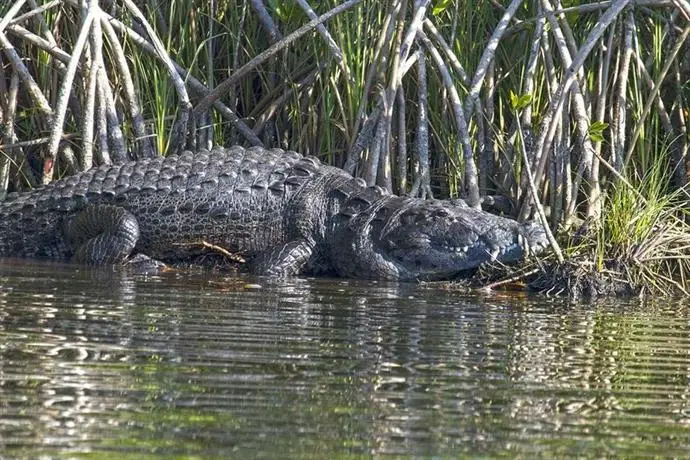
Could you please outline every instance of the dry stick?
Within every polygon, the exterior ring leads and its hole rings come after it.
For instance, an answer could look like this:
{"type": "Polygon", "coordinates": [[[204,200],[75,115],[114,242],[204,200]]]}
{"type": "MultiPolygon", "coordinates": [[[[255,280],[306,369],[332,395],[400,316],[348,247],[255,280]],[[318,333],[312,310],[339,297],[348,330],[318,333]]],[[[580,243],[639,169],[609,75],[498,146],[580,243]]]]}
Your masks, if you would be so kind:
{"type": "MultiPolygon", "coordinates": [[[[600,64],[600,68],[597,74],[597,93],[595,97],[596,107],[593,122],[603,122],[605,117],[608,84],[610,67],[613,54],[613,38],[615,33],[615,29],[609,32],[608,44],[604,45],[604,40],[600,41],[600,52],[602,55],[599,60],[600,64]]],[[[601,156],[602,141],[595,141],[594,146],[595,155],[592,161],[592,169],[591,176],[593,180],[590,188],[590,192],[588,201],[591,211],[587,213],[598,220],[601,214],[602,199],[599,178],[599,156],[601,156]]]]}
{"type": "Polygon", "coordinates": [[[416,49],[414,53],[403,63],[400,66],[400,71],[402,75],[406,75],[408,73],[412,66],[416,64],[418,59],[423,58],[421,49],[416,49]]]}
{"type": "Polygon", "coordinates": [[[454,117],[457,133],[462,147],[463,157],[465,164],[465,187],[468,199],[468,205],[476,208],[480,208],[480,202],[477,173],[476,167],[470,142],[468,128],[464,113],[462,104],[451,74],[442,57],[437,49],[422,30],[418,35],[424,45],[431,55],[441,76],[443,83],[448,95],[454,113],[454,117]]]}
{"type": "MultiPolygon", "coordinates": [[[[535,75],[539,56],[541,49],[540,45],[542,36],[544,32],[545,18],[542,17],[537,20],[533,36],[528,59],[525,69],[525,75],[522,90],[523,94],[533,95],[535,88],[535,75]]],[[[532,131],[532,104],[528,104],[523,110],[521,115],[523,128],[532,131]]],[[[542,11],[539,2],[537,2],[538,11],[542,11]]],[[[532,155],[533,151],[528,153],[532,155]]]]}
{"type": "Polygon", "coordinates": [[[291,90],[294,84],[299,89],[306,82],[311,82],[313,77],[317,76],[327,68],[330,63],[329,58],[321,61],[316,68],[310,69],[305,66],[300,66],[294,77],[299,82],[284,81],[281,87],[275,88],[262,97],[259,101],[255,103],[251,110],[246,116],[248,119],[257,120],[252,128],[252,130],[258,133],[261,130],[257,127],[260,117],[267,115],[267,112],[271,114],[276,109],[275,105],[275,101],[279,99],[286,94],[293,94],[291,90]]]}
{"type": "Polygon", "coordinates": [[[429,156],[428,149],[429,145],[428,124],[428,96],[427,75],[425,58],[421,57],[417,62],[418,80],[418,117],[416,129],[415,144],[415,152],[418,160],[419,168],[418,174],[410,190],[410,196],[418,196],[422,198],[427,198],[428,193],[430,197],[433,197],[430,185],[429,156]]]}
{"type": "Polygon", "coordinates": [[[132,122],[132,129],[135,136],[135,143],[134,154],[135,158],[153,158],[158,156],[147,133],[144,120],[142,113],[140,104],[126,57],[124,51],[116,33],[104,14],[101,12],[99,21],[108,40],[112,54],[112,58],[121,80],[125,104],[132,122]]]}
{"type": "Polygon", "coordinates": [[[478,188],[480,196],[484,196],[488,194],[487,188],[488,182],[488,174],[489,168],[487,163],[488,159],[484,154],[486,151],[486,143],[487,139],[485,121],[485,111],[482,98],[481,97],[475,101],[475,109],[479,115],[476,118],[476,131],[475,136],[477,140],[477,151],[479,155],[479,167],[478,188]]]}
{"type": "MultiPolygon", "coordinates": [[[[29,6],[34,9],[22,16],[27,18],[33,16],[34,11],[39,14],[37,20],[39,24],[40,28],[40,32],[46,39],[51,45],[57,47],[57,42],[49,26],[48,26],[44,17],[41,13],[45,12],[48,8],[50,4],[56,2],[50,2],[46,4],[39,7],[36,0],[29,0],[29,6]]],[[[20,18],[16,18],[17,22],[20,18]]]]}
{"type": "MultiPolygon", "coordinates": [[[[161,57],[156,51],[155,47],[132,29],[127,27],[123,23],[109,15],[101,13],[113,27],[118,32],[140,46],[144,51],[153,56],[160,61],[162,61],[161,57]]],[[[248,126],[241,120],[237,116],[233,111],[219,101],[215,101],[214,106],[219,112],[223,116],[245,137],[250,144],[257,146],[263,146],[262,142],[256,137],[248,126]]],[[[192,90],[201,96],[209,94],[209,89],[193,76],[185,69],[173,61],[176,71],[185,78],[192,90]]]]}
{"type": "Polygon", "coordinates": [[[388,86],[383,94],[383,109],[378,122],[373,148],[369,151],[369,157],[364,169],[363,177],[369,186],[374,185],[378,174],[381,149],[388,154],[389,150],[390,129],[392,121],[392,113],[395,102],[395,97],[402,78],[400,63],[404,63],[407,59],[411,50],[414,34],[410,34],[410,30],[415,30],[420,27],[422,18],[425,13],[429,0],[422,0],[416,4],[416,8],[413,18],[408,27],[407,33],[404,33],[404,21],[406,13],[407,1],[403,0],[398,20],[398,26],[396,30],[396,38],[392,53],[388,86]]]}
{"type": "MultiPolygon", "coordinates": [[[[61,64],[68,63],[70,59],[70,55],[55,44],[51,43],[50,41],[39,36],[18,25],[11,24],[5,29],[11,34],[20,38],[24,41],[33,45],[44,51],[57,59],[56,62],[61,64]]],[[[62,65],[62,68],[66,69],[66,66],[62,65]]]]}
{"type": "Polygon", "coordinates": [[[484,95],[484,116],[486,128],[484,142],[484,150],[479,152],[480,156],[480,171],[486,178],[485,180],[484,193],[488,194],[489,190],[495,188],[496,182],[496,167],[495,154],[497,150],[495,126],[494,127],[496,113],[494,103],[494,98],[496,93],[495,70],[495,60],[490,65],[485,78],[484,95]],[[493,182],[494,187],[489,183],[493,182]],[[493,181],[489,180],[493,177],[493,181]]]}
{"type": "Polygon", "coordinates": [[[193,111],[193,115],[197,116],[201,113],[209,109],[211,105],[230,89],[234,84],[258,66],[295,41],[299,38],[312,30],[318,25],[330,19],[334,16],[360,3],[363,0],[348,0],[316,19],[310,21],[282,40],[261,53],[239,69],[232,75],[217,86],[197,104],[193,111]]]}
{"type": "MultiPolygon", "coordinates": [[[[48,68],[53,66],[57,68],[60,73],[64,75],[67,70],[65,63],[69,63],[70,55],[59,48],[52,35],[47,27],[44,33],[48,39],[45,39],[33,33],[18,25],[9,24],[6,29],[10,33],[18,37],[27,42],[32,44],[45,51],[50,55],[58,59],[51,61],[45,66],[48,68]]],[[[69,99],[69,104],[72,115],[75,120],[81,120],[82,116],[80,103],[75,94],[71,91],[69,99]]]]}
{"type": "Polygon", "coordinates": [[[473,112],[476,102],[480,96],[483,83],[491,61],[493,61],[498,44],[515,12],[520,4],[521,0],[512,0],[493,32],[485,48],[470,85],[469,92],[464,105],[464,113],[461,119],[455,109],[455,115],[456,121],[465,159],[465,184],[468,194],[468,205],[479,208],[480,203],[476,164],[475,166],[467,125],[473,112]]]}
{"type": "MultiPolygon", "coordinates": [[[[187,134],[187,128],[192,107],[184,82],[175,67],[163,44],[160,40],[152,27],[136,5],[132,0],[123,0],[126,7],[135,17],[139,21],[146,31],[160,59],[165,66],[171,79],[179,99],[178,118],[172,129],[171,143],[174,153],[184,149],[184,140],[187,134]]],[[[197,118],[199,113],[194,114],[197,118]]]]}
{"type": "MultiPolygon", "coordinates": [[[[575,116],[577,140],[582,152],[575,179],[573,193],[577,194],[581,182],[587,173],[587,179],[591,181],[591,166],[593,159],[593,153],[594,149],[588,135],[589,125],[589,118],[585,102],[583,92],[578,81],[576,81],[576,76],[581,73],[581,69],[575,69],[571,91],[573,104],[572,105],[573,115],[575,116]]],[[[566,67],[570,67],[572,60],[571,55],[566,44],[565,38],[559,23],[552,12],[553,8],[548,0],[542,0],[542,7],[546,13],[549,22],[552,28],[552,32],[556,40],[557,48],[566,67]]],[[[526,199],[522,204],[521,208],[520,217],[525,219],[529,212],[529,203],[526,199]]],[[[577,201],[574,195],[567,212],[568,216],[574,212],[574,207],[577,201]]],[[[590,205],[588,211],[592,210],[590,205]]],[[[538,182],[541,178],[537,177],[538,182]]]]}
{"type": "Polygon", "coordinates": [[[100,81],[100,74],[102,73],[100,67],[101,63],[96,61],[95,73],[96,71],[97,87],[97,104],[96,121],[97,137],[99,148],[97,151],[99,156],[99,164],[112,164],[108,139],[107,105],[107,100],[105,93],[106,89],[100,81]]]}
{"type": "Polygon", "coordinates": [[[562,110],[562,116],[557,117],[557,128],[553,154],[556,171],[558,171],[558,178],[556,182],[559,186],[560,198],[553,208],[554,217],[552,221],[555,229],[560,222],[564,222],[564,227],[568,228],[572,221],[573,216],[567,213],[574,195],[573,190],[571,154],[571,143],[569,116],[569,110],[562,110]]]}
{"type": "MultiPolygon", "coordinates": [[[[57,48],[58,46],[56,39],[42,14],[39,14],[35,20],[37,21],[39,26],[41,35],[45,37],[45,38],[51,46],[57,48]]],[[[76,124],[80,124],[82,119],[82,109],[80,100],[78,98],[78,94],[70,91],[69,101],[68,101],[72,116],[76,123],[76,124]]],[[[47,67],[55,66],[63,75],[66,71],[66,66],[63,62],[59,61],[51,61],[47,63],[47,67]]],[[[28,13],[31,13],[39,11],[43,12],[43,9],[46,5],[39,7],[36,0],[29,0],[28,2],[29,6],[34,10],[28,13]]]]}
{"type": "Polygon", "coordinates": [[[408,162],[407,151],[406,109],[405,97],[402,88],[399,88],[397,94],[397,100],[396,104],[397,110],[397,133],[398,137],[397,148],[398,152],[397,159],[397,171],[398,183],[397,192],[399,195],[403,195],[407,193],[407,176],[408,170],[407,166],[408,162]]]}
{"type": "Polygon", "coordinates": [[[576,77],[577,71],[584,63],[589,54],[605,30],[616,18],[621,11],[629,4],[631,0],[615,0],[612,5],[602,16],[590,33],[566,72],[559,86],[551,99],[548,110],[542,122],[539,136],[535,148],[535,158],[537,162],[537,167],[534,173],[537,183],[537,190],[539,187],[539,178],[543,176],[557,124],[554,120],[556,115],[561,109],[571,86],[576,77]]]}
{"type": "MultiPolygon", "coordinates": [[[[552,163],[549,167],[549,201],[551,209],[549,217],[552,228],[558,228],[558,224],[562,211],[563,187],[563,179],[562,175],[564,174],[562,162],[558,162],[559,154],[562,150],[560,141],[557,141],[554,148],[555,152],[552,163]]],[[[556,133],[556,138],[559,139],[559,132],[556,133]]]]}
{"type": "Polygon", "coordinates": [[[97,0],[92,0],[89,4],[87,14],[82,24],[81,29],[72,51],[72,56],[69,63],[61,86],[59,90],[56,105],[55,114],[50,135],[50,139],[47,149],[47,155],[44,160],[43,169],[43,184],[51,183],[60,141],[63,133],[63,126],[65,121],[69,95],[72,89],[74,79],[81,57],[84,48],[94,19],[97,7],[97,0]]]}
{"type": "MultiPolygon", "coordinates": [[[[324,41],[333,55],[339,63],[343,61],[343,54],[336,42],[323,24],[319,24],[316,28],[316,30],[324,41]]],[[[318,17],[310,5],[304,0],[297,0],[297,3],[302,9],[309,19],[315,19],[318,17]]]]}
{"type": "Polygon", "coordinates": [[[483,52],[471,83],[468,95],[465,100],[464,109],[464,118],[469,121],[473,112],[475,101],[479,98],[485,75],[488,69],[489,64],[494,58],[496,50],[500,41],[517,9],[523,0],[512,0],[493,32],[483,52]]]}
{"type": "Polygon", "coordinates": [[[305,89],[310,88],[315,82],[317,76],[321,74],[326,65],[321,65],[313,70],[304,78],[298,82],[291,85],[278,97],[271,101],[256,119],[257,120],[253,130],[257,136],[260,135],[265,126],[285,103],[290,98],[297,92],[300,93],[305,89]]]}
{"type": "Polygon", "coordinates": [[[686,21],[690,21],[690,3],[686,0],[673,0],[674,5],[680,10],[685,17],[686,21]]]}
{"type": "MultiPolygon", "coordinates": [[[[283,39],[283,37],[271,16],[266,9],[262,0],[250,0],[250,4],[259,18],[259,22],[268,33],[269,44],[274,45],[283,39]]],[[[266,76],[266,84],[269,92],[273,91],[277,86],[278,62],[275,56],[268,60],[266,76]]],[[[266,126],[263,133],[263,140],[268,144],[273,144],[277,139],[278,135],[274,123],[266,126]]],[[[202,112],[207,113],[208,111],[202,112]]]]}
{"type": "Polygon", "coordinates": [[[6,13],[4,17],[0,19],[0,32],[3,32],[5,28],[15,16],[19,11],[22,7],[26,0],[16,0],[6,13]]]}
{"type": "MultiPolygon", "coordinates": [[[[559,15],[571,13],[585,14],[590,12],[607,9],[610,7],[613,2],[609,0],[595,2],[593,3],[582,4],[575,6],[555,9],[552,13],[559,15]]],[[[530,18],[524,19],[520,22],[510,27],[506,33],[506,35],[511,35],[521,31],[527,27],[532,22],[534,22],[546,16],[543,14],[538,14],[535,16],[530,18]]],[[[673,0],[635,0],[635,6],[674,7],[673,0]]]]}
{"type": "MultiPolygon", "coordinates": [[[[545,18],[541,17],[537,22],[533,36],[528,59],[525,70],[525,74],[522,91],[523,94],[533,95],[535,86],[534,82],[534,78],[541,49],[541,42],[544,32],[545,18]]],[[[530,161],[529,165],[534,165],[533,135],[532,114],[532,104],[528,104],[522,111],[521,116],[523,129],[527,132],[522,133],[525,138],[529,140],[529,145],[524,146],[528,152],[528,157],[530,161]]],[[[518,186],[515,196],[519,200],[526,195],[521,186],[518,186]]],[[[521,174],[523,178],[519,185],[525,185],[527,179],[525,171],[521,174]]],[[[541,4],[537,0],[537,10],[541,13],[541,4]]]]}
{"type": "Polygon", "coordinates": [[[123,163],[128,160],[124,137],[121,130],[113,93],[106,72],[102,57],[99,58],[98,84],[103,90],[107,127],[108,141],[110,149],[110,155],[113,162],[117,164],[123,163]]]}
{"type": "MultiPolygon", "coordinates": [[[[96,51],[102,44],[102,40],[99,38],[100,30],[95,27],[91,29],[90,44],[90,59],[87,64],[86,74],[87,76],[85,102],[84,114],[82,126],[82,149],[79,167],[81,171],[85,171],[93,165],[93,155],[95,123],[95,109],[97,89],[98,60],[96,51]]],[[[94,25],[98,22],[94,20],[94,25]]]]}
{"type": "MultiPolygon", "coordinates": [[[[418,32],[422,30],[422,25],[430,0],[417,0],[415,7],[414,15],[407,29],[407,32],[400,47],[399,54],[400,62],[405,62],[410,54],[413,43],[418,32]]],[[[396,87],[400,85],[402,76],[399,72],[393,79],[393,83],[396,87]]],[[[394,73],[398,70],[394,67],[393,71],[394,73]]]]}
{"type": "MultiPolygon", "coordinates": [[[[101,23],[102,12],[99,7],[96,11],[97,16],[94,20],[94,26],[99,30],[94,36],[96,41],[94,49],[94,58],[97,65],[97,85],[99,88],[99,101],[103,106],[105,114],[105,132],[108,146],[107,151],[110,160],[118,164],[124,163],[128,159],[126,144],[121,128],[114,97],[110,83],[106,71],[105,61],[103,55],[101,23]]],[[[99,161],[106,161],[103,154],[103,158],[99,158],[99,161]]]]}
{"type": "MultiPolygon", "coordinates": [[[[4,117],[3,124],[4,137],[11,142],[16,142],[16,136],[14,126],[17,104],[19,84],[19,78],[16,71],[13,70],[10,79],[10,84],[9,91],[5,86],[5,79],[4,70],[0,66],[0,77],[2,81],[0,88],[5,93],[5,102],[4,107],[0,104],[0,109],[4,117]]],[[[0,151],[0,200],[4,199],[8,188],[11,165],[15,157],[14,153],[15,148],[12,148],[5,152],[0,151]]]]}
{"type": "Polygon", "coordinates": [[[549,226],[549,223],[544,211],[543,207],[539,199],[539,195],[531,172],[522,134],[522,131],[518,116],[518,131],[520,139],[520,150],[522,154],[522,157],[527,175],[529,188],[531,197],[534,203],[541,223],[550,245],[556,256],[559,263],[563,263],[564,259],[560,247],[554,237],[549,226]]]}
{"type": "Polygon", "coordinates": [[[48,116],[49,120],[52,120],[53,112],[48,101],[26,67],[23,63],[21,58],[7,37],[4,32],[0,31],[0,46],[20,78],[36,107],[39,111],[48,116]]]}
{"type": "Polygon", "coordinates": [[[388,125],[390,122],[386,117],[389,108],[387,107],[388,103],[387,98],[383,98],[384,103],[381,117],[377,126],[372,144],[369,153],[369,160],[362,178],[363,178],[367,186],[372,186],[377,185],[377,177],[381,160],[381,152],[386,149],[386,139],[388,136],[388,125]]]}
{"type": "MultiPolygon", "coordinates": [[[[15,148],[19,148],[35,146],[48,143],[49,141],[49,137],[42,137],[24,141],[16,141],[18,142],[0,144],[0,150],[5,150],[15,148]]],[[[69,133],[63,135],[63,140],[71,140],[75,139],[79,137],[79,135],[75,133],[69,133]]]]}
{"type": "MultiPolygon", "coordinates": [[[[556,4],[556,8],[552,8],[545,11],[545,15],[548,19],[552,14],[559,19],[560,30],[562,31],[564,41],[571,56],[577,53],[577,43],[574,36],[565,14],[561,13],[556,13],[555,10],[560,9],[562,6],[561,0],[555,0],[556,4]]],[[[587,87],[585,79],[584,69],[581,68],[578,73],[578,83],[582,92],[586,96],[587,87]]]]}
{"type": "MultiPolygon", "coordinates": [[[[339,64],[343,64],[343,55],[337,44],[323,24],[319,24],[316,29],[323,39],[331,53],[338,63],[339,64]]],[[[306,0],[297,0],[297,3],[307,16],[311,19],[316,19],[317,15],[306,0]]],[[[341,69],[346,77],[346,81],[350,79],[350,73],[346,66],[341,65],[341,69]]]]}
{"type": "MultiPolygon", "coordinates": [[[[365,120],[365,112],[368,105],[368,99],[370,94],[374,79],[377,75],[379,69],[388,58],[391,49],[390,45],[395,29],[394,25],[399,14],[399,9],[394,8],[384,19],[381,29],[384,32],[380,35],[374,50],[373,57],[367,71],[361,97],[359,103],[352,132],[359,133],[360,124],[365,120]]],[[[349,147],[347,162],[356,165],[358,159],[351,159],[352,151],[354,144],[349,147]]],[[[396,2],[394,7],[400,8],[401,2],[396,2]]]]}
{"type": "Polygon", "coordinates": [[[30,0],[29,5],[33,9],[21,15],[16,17],[10,21],[10,24],[17,24],[27,20],[37,15],[40,15],[46,11],[50,9],[63,3],[62,0],[53,0],[44,4],[39,7],[35,1],[30,0]]]}
{"type": "MultiPolygon", "coordinates": [[[[348,155],[343,169],[349,173],[353,174],[358,163],[360,153],[369,146],[374,136],[375,130],[379,121],[379,117],[382,115],[385,93],[379,91],[377,104],[369,116],[365,121],[354,142],[348,151],[348,155]]],[[[419,55],[416,51],[412,56],[407,59],[400,67],[399,73],[402,76],[406,75],[409,70],[416,61],[419,55]]]]}
{"type": "MultiPolygon", "coordinates": [[[[669,113],[667,111],[663,100],[657,92],[656,98],[657,102],[657,109],[662,126],[669,136],[673,136],[674,129],[673,128],[669,113]]],[[[638,52],[632,52],[636,60],[638,70],[650,91],[654,90],[654,83],[638,52]]]]}
{"type": "Polygon", "coordinates": [[[383,110],[384,98],[382,93],[380,93],[378,103],[365,122],[358,134],[354,142],[348,151],[348,156],[344,165],[343,164],[343,169],[350,174],[354,174],[361,152],[370,145],[375,133],[375,129],[379,121],[379,118],[383,110]]]}
{"type": "Polygon", "coordinates": [[[625,147],[626,129],[627,99],[628,76],[630,68],[630,63],[633,52],[633,35],[635,32],[635,25],[631,10],[625,17],[624,26],[623,55],[620,61],[619,70],[617,77],[618,85],[618,90],[614,97],[614,110],[612,122],[612,135],[615,139],[611,154],[614,166],[619,172],[622,171],[625,147]]]}
{"type": "MultiPolygon", "coordinates": [[[[683,104],[678,103],[676,106],[676,118],[678,126],[679,136],[674,138],[671,143],[672,155],[674,155],[679,166],[676,167],[677,174],[683,174],[678,183],[686,186],[688,179],[687,174],[687,169],[684,162],[690,152],[690,136],[688,136],[688,127],[686,122],[683,104]]],[[[675,73],[676,101],[680,101],[682,90],[681,92],[682,85],[685,85],[688,79],[681,77],[680,70],[676,62],[675,73]]]]}
{"type": "MultiPolygon", "coordinates": [[[[379,174],[386,189],[392,192],[391,161],[390,157],[391,149],[390,144],[393,119],[393,111],[397,97],[398,91],[396,90],[394,94],[384,94],[388,107],[384,107],[381,120],[378,127],[381,132],[379,136],[381,149],[383,150],[380,156],[379,170],[384,172],[379,174]]],[[[391,63],[391,81],[396,77],[396,72],[402,78],[409,70],[414,60],[400,54],[403,43],[404,26],[409,2],[408,0],[404,0],[400,2],[401,6],[396,28],[394,44],[392,48],[393,57],[391,63]]],[[[370,163],[374,162],[377,155],[373,155],[370,163]]],[[[419,57],[419,53],[415,52],[413,56],[419,57]]],[[[419,2],[416,7],[422,6],[419,2]]]]}
{"type": "Polygon", "coordinates": [[[463,85],[470,86],[470,81],[468,75],[455,53],[439,32],[433,23],[429,18],[425,18],[424,25],[426,31],[433,40],[440,46],[447,58],[453,70],[460,78],[463,85]]]}
{"type": "Polygon", "coordinates": [[[255,12],[262,26],[269,33],[269,41],[274,44],[283,39],[282,35],[262,1],[263,0],[250,0],[250,5],[255,12]]]}
{"type": "Polygon", "coordinates": [[[642,113],[632,133],[629,145],[624,162],[624,168],[628,163],[634,150],[638,138],[643,127],[652,105],[658,94],[662,83],[682,46],[690,33],[690,23],[684,29],[671,50],[661,71],[654,82],[654,87],[646,102],[642,113]]]}
{"type": "MultiPolygon", "coordinates": [[[[209,38],[205,41],[204,48],[206,52],[206,80],[209,86],[213,86],[214,76],[216,69],[214,63],[214,43],[219,39],[215,35],[215,30],[216,4],[215,0],[210,0],[207,4],[210,13],[206,16],[208,32],[207,33],[209,38]]],[[[213,146],[213,115],[210,111],[204,112],[202,120],[200,120],[199,139],[199,144],[207,150],[211,150],[213,146]]]]}
{"type": "MultiPolygon", "coordinates": [[[[236,42],[233,51],[233,57],[231,71],[233,71],[239,67],[239,62],[242,39],[241,39],[247,14],[248,0],[243,0],[239,23],[237,29],[238,36],[235,38],[236,42]]],[[[232,85],[228,90],[229,110],[233,113],[236,109],[238,100],[236,94],[236,85],[232,85]]],[[[260,144],[255,144],[250,141],[253,145],[262,145],[261,141],[256,136],[247,126],[240,122],[240,125],[244,125],[251,134],[260,144]]],[[[214,86],[216,80],[210,80],[208,83],[209,87],[214,86]]],[[[221,102],[217,101],[214,105],[217,109],[220,103],[221,102]]],[[[241,130],[238,126],[236,129],[241,130]]]]}
{"type": "Polygon", "coordinates": [[[6,87],[5,67],[1,54],[0,57],[0,130],[4,125],[4,137],[11,142],[0,146],[0,162],[7,161],[6,168],[2,168],[3,172],[0,180],[2,185],[0,189],[0,195],[4,196],[9,183],[9,175],[11,172],[11,165],[14,164],[18,172],[28,184],[32,187],[36,186],[36,182],[33,174],[28,165],[28,161],[18,161],[19,158],[25,158],[21,150],[24,145],[17,141],[14,127],[19,94],[20,79],[17,73],[14,69],[7,69],[12,71],[10,78],[10,89],[6,87]],[[3,108],[2,100],[4,94],[5,99],[5,103],[3,108]]]}
{"type": "Polygon", "coordinates": [[[497,281],[482,286],[480,288],[488,291],[507,284],[513,283],[540,271],[539,267],[527,270],[521,270],[506,278],[501,279],[497,281]]]}

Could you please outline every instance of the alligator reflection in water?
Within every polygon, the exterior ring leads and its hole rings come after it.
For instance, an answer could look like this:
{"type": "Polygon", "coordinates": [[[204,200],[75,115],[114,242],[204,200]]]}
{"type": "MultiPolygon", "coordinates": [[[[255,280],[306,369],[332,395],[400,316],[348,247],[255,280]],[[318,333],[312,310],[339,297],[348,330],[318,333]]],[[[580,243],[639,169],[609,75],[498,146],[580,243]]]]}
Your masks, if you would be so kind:
{"type": "Polygon", "coordinates": [[[222,455],[247,453],[288,456],[376,453],[453,454],[460,453],[495,454],[594,455],[658,453],[659,441],[668,455],[684,456],[688,444],[690,352],[689,325],[682,311],[630,304],[593,307],[544,299],[463,296],[423,285],[292,279],[288,281],[214,278],[207,274],[175,274],[144,278],[106,270],[77,271],[73,268],[22,263],[0,265],[0,448],[9,455],[100,452],[222,455]],[[262,289],[247,287],[247,282],[261,282],[262,289]]]}

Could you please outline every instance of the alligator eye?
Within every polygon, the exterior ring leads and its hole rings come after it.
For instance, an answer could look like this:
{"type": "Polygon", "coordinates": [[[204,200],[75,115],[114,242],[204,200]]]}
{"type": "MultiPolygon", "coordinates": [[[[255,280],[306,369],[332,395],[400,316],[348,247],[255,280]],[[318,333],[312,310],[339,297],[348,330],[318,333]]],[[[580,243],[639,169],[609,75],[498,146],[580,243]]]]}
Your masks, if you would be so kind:
{"type": "Polygon", "coordinates": [[[450,217],[450,214],[448,210],[444,209],[441,209],[435,212],[436,217],[445,218],[450,217]]]}

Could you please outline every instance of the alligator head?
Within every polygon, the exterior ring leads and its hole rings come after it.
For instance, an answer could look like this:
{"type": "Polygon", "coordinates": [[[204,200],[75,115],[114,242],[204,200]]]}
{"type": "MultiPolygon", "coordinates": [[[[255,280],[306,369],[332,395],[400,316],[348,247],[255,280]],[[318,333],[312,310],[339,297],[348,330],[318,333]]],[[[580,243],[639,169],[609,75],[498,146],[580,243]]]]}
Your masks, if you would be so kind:
{"type": "Polygon", "coordinates": [[[549,245],[541,224],[530,222],[521,224],[515,221],[469,207],[460,200],[424,200],[394,197],[389,197],[376,206],[351,218],[346,234],[341,235],[341,260],[335,262],[342,275],[383,279],[418,280],[449,279],[466,270],[472,269],[488,262],[513,263],[529,255],[541,253],[549,245]]]}

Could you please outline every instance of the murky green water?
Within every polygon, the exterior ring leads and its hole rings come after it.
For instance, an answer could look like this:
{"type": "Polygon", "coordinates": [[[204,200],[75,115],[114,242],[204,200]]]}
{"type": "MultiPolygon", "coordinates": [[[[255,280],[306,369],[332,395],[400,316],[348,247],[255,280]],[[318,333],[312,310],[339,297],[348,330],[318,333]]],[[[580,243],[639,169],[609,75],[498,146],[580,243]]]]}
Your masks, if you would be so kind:
{"type": "Polygon", "coordinates": [[[392,454],[455,456],[571,456],[656,455],[685,457],[690,454],[690,306],[668,301],[643,304],[616,302],[594,306],[544,298],[511,295],[471,296],[441,291],[432,286],[328,280],[233,280],[210,274],[170,274],[148,277],[54,265],[5,261],[0,266],[0,456],[124,457],[168,456],[296,458],[365,457],[392,454]]]}

